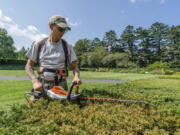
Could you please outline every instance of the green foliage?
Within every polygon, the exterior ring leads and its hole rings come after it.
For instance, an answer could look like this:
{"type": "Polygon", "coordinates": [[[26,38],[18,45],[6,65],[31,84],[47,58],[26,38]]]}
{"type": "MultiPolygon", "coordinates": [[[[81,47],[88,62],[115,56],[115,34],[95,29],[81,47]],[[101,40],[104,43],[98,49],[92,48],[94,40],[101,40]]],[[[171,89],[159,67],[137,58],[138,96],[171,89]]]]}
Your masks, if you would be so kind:
{"type": "Polygon", "coordinates": [[[87,60],[88,66],[91,67],[96,67],[94,68],[98,67],[102,67],[102,62],[101,62],[103,58],[106,54],[106,49],[105,51],[104,47],[100,46],[100,47],[95,48],[93,52],[89,53],[87,60]]]}
{"type": "Polygon", "coordinates": [[[88,62],[87,61],[88,57],[88,53],[85,53],[81,55],[78,60],[79,62],[80,67],[79,65],[80,69],[82,67],[88,67],[88,62]]]}
{"type": "Polygon", "coordinates": [[[116,67],[116,59],[117,59],[116,55],[112,54],[111,54],[107,55],[107,56],[103,58],[102,62],[104,66],[109,68],[116,67]]]}
{"type": "Polygon", "coordinates": [[[136,39],[134,26],[128,25],[123,32],[120,37],[121,37],[121,41],[123,45],[124,47],[125,45],[125,50],[128,54],[130,59],[133,61],[137,58],[135,58],[136,52],[136,48],[135,43],[136,39]]]}
{"type": "Polygon", "coordinates": [[[168,35],[169,44],[168,45],[168,52],[170,59],[170,65],[171,67],[175,67],[180,68],[180,25],[176,26],[172,26],[168,35]]]}
{"type": "Polygon", "coordinates": [[[100,46],[93,49],[95,50],[93,52],[89,52],[85,53],[82,55],[81,54],[80,61],[80,67],[92,67],[97,68],[95,67],[100,67],[102,66],[102,62],[101,62],[103,58],[106,54],[107,53],[105,49],[103,48],[105,47],[100,46]]]}
{"type": "Polygon", "coordinates": [[[75,52],[77,56],[79,56],[86,52],[90,51],[91,50],[90,45],[90,40],[86,39],[82,39],[82,40],[77,41],[74,47],[75,52]]]}
{"type": "Polygon", "coordinates": [[[136,29],[136,41],[137,39],[139,43],[138,56],[137,62],[140,67],[144,67],[150,64],[151,64],[153,58],[152,55],[153,51],[152,53],[152,47],[151,40],[150,31],[148,29],[144,29],[140,27],[136,29]]]}
{"type": "Polygon", "coordinates": [[[107,51],[115,52],[119,51],[115,49],[118,47],[117,40],[117,36],[115,31],[113,30],[109,30],[111,31],[106,32],[104,38],[103,39],[104,47],[105,47],[107,51]]]}
{"type": "Polygon", "coordinates": [[[169,64],[166,62],[156,62],[152,64],[147,67],[147,70],[150,71],[155,74],[170,74],[168,75],[175,73],[175,71],[169,68],[169,64]]]}
{"type": "Polygon", "coordinates": [[[165,69],[165,74],[167,75],[171,75],[175,73],[175,71],[170,69],[165,69]]]}
{"type": "Polygon", "coordinates": [[[101,40],[97,37],[96,37],[92,40],[91,45],[92,50],[93,50],[98,47],[102,46],[102,44],[101,40]]]}
{"type": "MultiPolygon", "coordinates": [[[[171,27],[163,23],[159,22],[154,22],[150,27],[150,28],[145,29],[141,27],[136,28],[133,26],[129,25],[127,26],[119,37],[119,38],[114,30],[110,30],[106,32],[102,40],[98,39],[97,37],[92,40],[90,40],[86,39],[77,41],[75,46],[75,50],[77,54],[79,59],[79,63],[81,63],[81,59],[83,60],[82,64],[83,66],[81,67],[92,67],[93,64],[96,67],[102,64],[94,64],[90,59],[94,59],[95,57],[99,57],[95,54],[94,56],[94,49],[100,46],[103,46],[110,55],[111,56],[106,56],[107,60],[104,61],[105,65],[101,65],[104,67],[122,67],[122,65],[120,64],[115,64],[115,60],[110,61],[110,58],[114,59],[113,55],[111,55],[112,54],[120,53],[124,53],[128,54],[128,59],[125,63],[129,62],[129,59],[131,62],[129,67],[134,66],[136,66],[132,63],[136,63],[138,67],[145,67],[153,63],[160,61],[164,62],[168,62],[170,67],[173,68],[179,68],[180,62],[180,53],[179,55],[180,49],[180,35],[180,27],[179,25],[175,26],[171,26],[171,27]],[[89,54],[89,60],[87,58],[89,54]],[[86,53],[86,55],[83,54],[86,53]],[[116,66],[119,65],[121,66],[116,66]]],[[[101,59],[97,59],[96,61],[97,63],[101,63],[101,59]]],[[[125,67],[127,67],[125,64],[124,68],[125,67]]]]}
{"type": "Polygon", "coordinates": [[[166,62],[156,62],[152,64],[147,67],[149,70],[158,69],[165,69],[169,68],[168,63],[166,62]]]}
{"type": "Polygon", "coordinates": [[[171,79],[180,80],[180,73],[175,73],[171,75],[167,75],[159,76],[160,79],[171,79]]]}
{"type": "Polygon", "coordinates": [[[6,112],[4,111],[0,111],[0,130],[2,134],[16,135],[21,134],[37,134],[41,135],[48,134],[60,134],[67,135],[71,134],[75,135],[84,134],[90,135],[99,134],[103,135],[112,134],[133,134],[156,135],[162,134],[165,135],[174,134],[178,134],[179,128],[179,117],[180,111],[179,104],[180,92],[179,94],[180,85],[179,87],[180,80],[155,78],[151,78],[153,79],[138,80],[106,87],[102,87],[86,88],[81,89],[82,94],[87,96],[106,97],[114,98],[127,99],[146,100],[150,102],[150,109],[146,110],[144,106],[136,105],[125,104],[107,103],[98,103],[82,102],[82,107],[78,106],[77,104],[65,101],[53,101],[41,100],[37,102],[30,107],[25,105],[13,105],[10,111],[6,112]]]}
{"type": "Polygon", "coordinates": [[[6,30],[1,28],[0,29],[0,58],[3,59],[5,58],[6,60],[7,58],[11,59],[15,57],[16,57],[15,51],[16,49],[13,45],[14,42],[11,36],[9,36],[6,30]]]}
{"type": "Polygon", "coordinates": [[[0,66],[0,70],[24,70],[25,69],[25,65],[23,64],[1,64],[0,66]]]}
{"type": "Polygon", "coordinates": [[[25,56],[27,52],[27,51],[23,46],[20,51],[17,52],[17,59],[20,60],[27,60],[27,57],[25,56]]]}
{"type": "Polygon", "coordinates": [[[151,40],[152,47],[154,51],[153,53],[154,59],[154,60],[159,61],[166,61],[168,59],[167,56],[167,47],[166,47],[168,43],[167,41],[167,37],[169,30],[169,26],[164,24],[165,23],[156,22],[152,24],[150,28],[150,32],[151,40]]]}
{"type": "MultiPolygon", "coordinates": [[[[127,67],[135,67],[136,65],[143,68],[153,63],[160,61],[164,62],[168,62],[170,67],[178,69],[180,68],[180,25],[174,26],[169,26],[163,23],[159,22],[155,22],[148,28],[136,27],[129,25],[127,25],[122,33],[118,36],[114,30],[110,30],[106,32],[102,40],[97,37],[91,40],[86,38],[78,40],[75,44],[74,49],[76,54],[78,58],[78,65],[81,67],[104,67],[107,65],[106,69],[107,68],[111,67],[116,68],[122,67],[126,68],[127,67]],[[117,55],[115,53],[124,53],[128,54],[128,60],[118,63],[114,60],[110,61],[109,58],[115,58],[111,54],[117,55]],[[106,52],[106,54],[101,56],[95,50],[100,47],[104,47],[103,48],[106,52]],[[108,57],[105,65],[103,65],[101,57],[105,57],[106,56],[108,57]],[[109,54],[111,56],[107,56],[109,54]]],[[[9,36],[6,30],[0,28],[0,58],[5,59],[12,59],[25,60],[25,54],[27,50],[23,47],[20,51],[16,52],[16,48],[13,45],[14,42],[11,36],[9,36]]]]}
{"type": "Polygon", "coordinates": [[[27,61],[26,60],[22,60],[10,59],[0,59],[0,70],[24,70],[25,69],[25,65],[27,61]]]}
{"type": "Polygon", "coordinates": [[[106,56],[102,59],[102,62],[104,67],[113,68],[129,68],[136,67],[135,64],[132,63],[129,59],[128,55],[125,53],[117,53],[113,54],[110,54],[106,56]]]}
{"type": "Polygon", "coordinates": [[[6,65],[11,64],[21,64],[19,65],[24,64],[26,64],[26,60],[22,60],[10,59],[0,59],[0,64],[4,65],[3,64],[5,65],[6,63],[6,65]]]}

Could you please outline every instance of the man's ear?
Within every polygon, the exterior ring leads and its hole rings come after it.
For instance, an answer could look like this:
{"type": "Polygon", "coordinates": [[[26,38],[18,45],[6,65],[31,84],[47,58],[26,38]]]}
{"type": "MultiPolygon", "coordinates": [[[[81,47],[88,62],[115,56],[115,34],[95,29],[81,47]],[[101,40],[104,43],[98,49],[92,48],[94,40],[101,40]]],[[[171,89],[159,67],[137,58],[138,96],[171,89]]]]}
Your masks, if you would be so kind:
{"type": "Polygon", "coordinates": [[[53,26],[55,26],[53,24],[49,24],[50,29],[53,30],[53,26]]]}

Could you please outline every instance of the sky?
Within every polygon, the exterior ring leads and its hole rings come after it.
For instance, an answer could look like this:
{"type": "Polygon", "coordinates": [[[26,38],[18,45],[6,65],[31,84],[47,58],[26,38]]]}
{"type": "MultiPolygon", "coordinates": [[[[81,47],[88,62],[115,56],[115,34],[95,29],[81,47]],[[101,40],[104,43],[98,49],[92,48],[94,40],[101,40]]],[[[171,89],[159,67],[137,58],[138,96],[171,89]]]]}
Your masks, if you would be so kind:
{"type": "Polygon", "coordinates": [[[0,0],[0,28],[5,28],[12,37],[14,41],[14,45],[19,51],[23,46],[26,48],[30,47],[32,42],[40,38],[48,36],[50,32],[48,24],[49,18],[53,15],[60,15],[65,17],[67,21],[71,28],[71,31],[65,33],[64,37],[68,42],[68,43],[74,45],[80,39],[86,38],[91,40],[98,36],[102,40],[106,32],[110,30],[115,30],[117,37],[119,37],[127,25],[132,25],[136,27],[140,26],[144,28],[148,28],[154,23],[158,21],[166,24],[170,26],[175,25],[180,25],[180,16],[178,15],[180,12],[180,0],[0,0]]]}

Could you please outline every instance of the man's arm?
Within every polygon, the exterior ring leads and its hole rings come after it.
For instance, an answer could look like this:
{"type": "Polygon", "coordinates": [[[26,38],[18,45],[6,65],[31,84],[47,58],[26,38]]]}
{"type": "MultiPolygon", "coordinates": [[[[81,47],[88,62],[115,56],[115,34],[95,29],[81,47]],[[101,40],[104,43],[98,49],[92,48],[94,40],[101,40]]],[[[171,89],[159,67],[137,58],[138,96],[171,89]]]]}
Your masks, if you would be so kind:
{"type": "Polygon", "coordinates": [[[79,85],[81,83],[80,76],[79,67],[78,69],[77,61],[73,61],[71,64],[74,76],[73,82],[77,82],[79,85]]]}
{"type": "Polygon", "coordinates": [[[26,64],[25,69],[25,70],[28,75],[32,81],[33,85],[33,88],[36,90],[40,90],[42,88],[42,84],[38,81],[37,77],[36,77],[32,68],[34,64],[34,61],[33,61],[29,59],[28,60],[26,64]]]}
{"type": "Polygon", "coordinates": [[[36,79],[37,79],[32,68],[34,64],[34,61],[33,61],[29,59],[28,60],[26,64],[25,69],[25,70],[28,75],[32,81],[36,79]]]}

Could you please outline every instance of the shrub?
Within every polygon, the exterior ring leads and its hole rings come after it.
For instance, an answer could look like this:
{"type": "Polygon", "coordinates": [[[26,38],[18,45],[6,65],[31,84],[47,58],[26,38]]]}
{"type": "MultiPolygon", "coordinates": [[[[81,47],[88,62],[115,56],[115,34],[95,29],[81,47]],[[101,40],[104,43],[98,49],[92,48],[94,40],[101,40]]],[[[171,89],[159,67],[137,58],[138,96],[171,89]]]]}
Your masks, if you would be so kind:
{"type": "Polygon", "coordinates": [[[146,69],[152,73],[157,74],[163,74],[161,75],[166,74],[168,75],[169,73],[169,75],[174,73],[176,72],[172,69],[170,69],[167,62],[156,62],[152,64],[147,67],[146,69]]]}
{"type": "Polygon", "coordinates": [[[165,69],[169,68],[168,63],[166,62],[156,62],[152,64],[147,67],[147,69],[151,70],[158,69],[165,69]]]}
{"type": "Polygon", "coordinates": [[[129,60],[129,58],[127,54],[125,53],[116,53],[114,54],[110,54],[104,57],[102,61],[102,62],[105,67],[112,68],[135,68],[136,66],[136,64],[135,64],[129,60]]]}
{"type": "Polygon", "coordinates": [[[165,71],[165,75],[171,75],[175,73],[175,71],[170,69],[166,69],[165,71]]]}
{"type": "Polygon", "coordinates": [[[150,78],[152,79],[139,80],[120,84],[112,85],[106,88],[100,89],[101,88],[85,89],[87,88],[82,89],[82,94],[88,96],[105,97],[125,99],[148,100],[150,103],[150,110],[145,110],[143,106],[137,105],[128,104],[106,103],[98,103],[82,102],[82,105],[80,106],[72,102],[62,101],[56,101],[40,100],[38,101],[30,107],[23,105],[18,105],[12,106],[10,111],[6,112],[4,111],[0,111],[0,133],[3,134],[15,135],[22,134],[36,134],[40,135],[49,134],[60,135],[58,134],[69,135],[75,135],[84,134],[91,135],[98,134],[102,135],[113,134],[158,135],[162,134],[164,135],[168,134],[172,135],[178,133],[179,127],[179,105],[179,94],[172,94],[180,92],[178,88],[179,80],[168,80],[156,78],[150,78]],[[168,81],[169,85],[166,85],[168,81]]]}
{"type": "Polygon", "coordinates": [[[22,60],[8,59],[0,59],[0,64],[2,65],[15,64],[23,64],[21,65],[26,64],[26,60],[22,60]]]}

